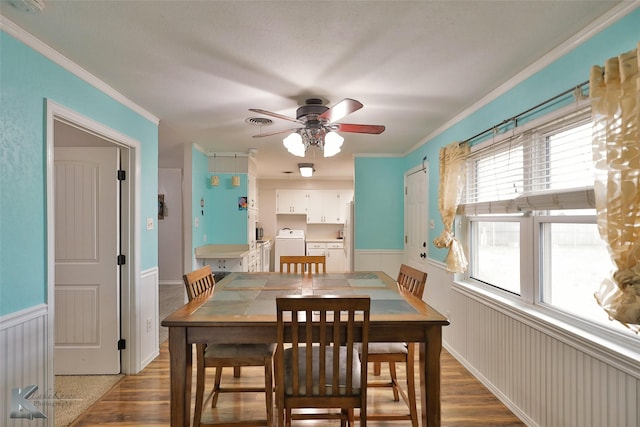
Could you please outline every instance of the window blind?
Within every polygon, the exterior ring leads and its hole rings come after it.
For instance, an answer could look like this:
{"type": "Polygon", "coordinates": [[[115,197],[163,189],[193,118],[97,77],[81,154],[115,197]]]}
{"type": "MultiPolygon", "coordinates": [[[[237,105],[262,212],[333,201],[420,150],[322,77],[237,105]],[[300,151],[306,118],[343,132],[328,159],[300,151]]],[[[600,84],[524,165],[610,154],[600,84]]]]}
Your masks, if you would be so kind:
{"type": "Polygon", "coordinates": [[[583,108],[553,119],[540,120],[525,127],[515,129],[498,141],[487,142],[473,150],[467,161],[467,180],[464,196],[457,212],[469,215],[514,213],[537,210],[594,208],[593,193],[594,171],[592,158],[590,109],[583,108]]]}

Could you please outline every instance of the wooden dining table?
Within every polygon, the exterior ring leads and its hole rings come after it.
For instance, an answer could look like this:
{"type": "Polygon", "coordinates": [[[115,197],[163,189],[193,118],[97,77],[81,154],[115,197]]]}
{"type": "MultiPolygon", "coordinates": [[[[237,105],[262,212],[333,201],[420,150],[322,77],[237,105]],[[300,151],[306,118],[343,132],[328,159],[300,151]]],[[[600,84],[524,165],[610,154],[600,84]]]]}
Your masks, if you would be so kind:
{"type": "Polygon", "coordinates": [[[192,348],[194,343],[276,343],[276,297],[286,295],[369,295],[371,299],[369,342],[414,342],[419,344],[421,415],[422,426],[436,427],[441,425],[440,394],[440,357],[442,346],[442,327],[449,324],[448,320],[422,300],[403,290],[393,279],[383,272],[373,271],[330,273],[310,275],[279,273],[232,273],[217,283],[215,287],[185,305],[164,319],[161,325],[169,328],[171,423],[172,427],[188,427],[190,423],[192,363],[192,348]]]}

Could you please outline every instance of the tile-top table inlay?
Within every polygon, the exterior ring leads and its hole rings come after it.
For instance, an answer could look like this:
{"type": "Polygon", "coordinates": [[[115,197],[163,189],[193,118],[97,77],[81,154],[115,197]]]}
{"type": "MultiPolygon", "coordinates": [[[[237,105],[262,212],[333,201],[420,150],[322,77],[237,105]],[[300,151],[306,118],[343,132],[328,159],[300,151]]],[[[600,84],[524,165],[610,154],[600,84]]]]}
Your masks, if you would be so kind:
{"type": "Polygon", "coordinates": [[[396,291],[387,287],[387,283],[375,274],[364,272],[355,273],[330,273],[313,276],[311,288],[305,288],[303,280],[301,275],[239,274],[225,279],[216,284],[216,291],[214,297],[200,307],[197,314],[218,315],[264,315],[271,314],[275,315],[275,300],[277,296],[306,294],[321,295],[354,295],[365,294],[371,297],[371,314],[382,313],[416,313],[415,309],[404,301],[403,296],[396,291]]]}

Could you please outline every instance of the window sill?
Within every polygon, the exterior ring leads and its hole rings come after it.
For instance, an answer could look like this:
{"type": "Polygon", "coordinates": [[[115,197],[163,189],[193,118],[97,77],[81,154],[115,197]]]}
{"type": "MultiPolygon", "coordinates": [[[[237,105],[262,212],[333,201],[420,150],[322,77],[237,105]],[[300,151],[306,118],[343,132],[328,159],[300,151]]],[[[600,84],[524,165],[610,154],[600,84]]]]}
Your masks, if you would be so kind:
{"type": "Polygon", "coordinates": [[[640,380],[640,336],[628,336],[597,325],[587,323],[579,319],[566,316],[544,306],[529,304],[514,296],[473,283],[458,280],[454,280],[452,286],[453,290],[478,301],[535,329],[567,344],[603,362],[613,366],[640,380]]]}

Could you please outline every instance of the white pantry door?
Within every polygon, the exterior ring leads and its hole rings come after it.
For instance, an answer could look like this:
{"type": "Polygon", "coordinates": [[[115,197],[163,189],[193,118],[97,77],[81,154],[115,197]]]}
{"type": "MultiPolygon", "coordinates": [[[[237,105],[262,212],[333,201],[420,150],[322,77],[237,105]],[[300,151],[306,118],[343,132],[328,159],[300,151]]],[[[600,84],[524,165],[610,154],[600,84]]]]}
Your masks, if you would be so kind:
{"type": "Polygon", "coordinates": [[[405,263],[415,268],[425,271],[427,270],[428,245],[428,175],[425,169],[420,169],[419,171],[407,174],[405,178],[405,240],[404,255],[405,263]]]}
{"type": "Polygon", "coordinates": [[[56,375],[90,374],[120,374],[120,358],[118,343],[120,334],[119,299],[120,280],[117,259],[119,252],[119,184],[116,177],[119,164],[119,149],[114,147],[55,148],[55,352],[54,359],[56,375]]]}

